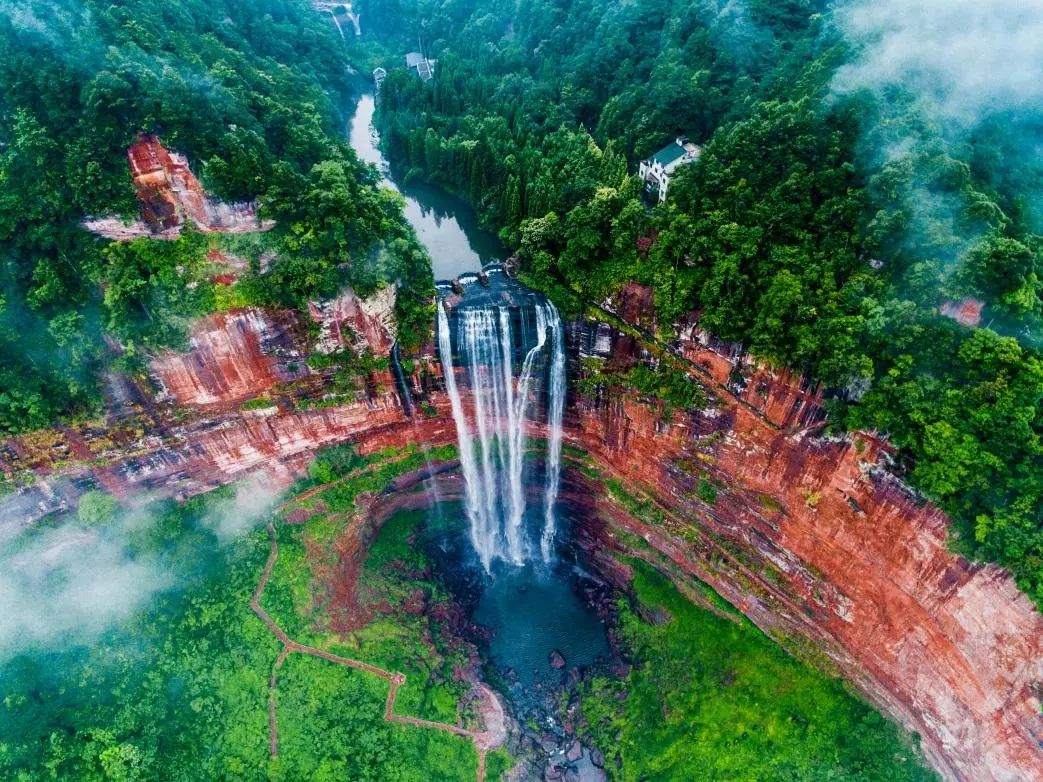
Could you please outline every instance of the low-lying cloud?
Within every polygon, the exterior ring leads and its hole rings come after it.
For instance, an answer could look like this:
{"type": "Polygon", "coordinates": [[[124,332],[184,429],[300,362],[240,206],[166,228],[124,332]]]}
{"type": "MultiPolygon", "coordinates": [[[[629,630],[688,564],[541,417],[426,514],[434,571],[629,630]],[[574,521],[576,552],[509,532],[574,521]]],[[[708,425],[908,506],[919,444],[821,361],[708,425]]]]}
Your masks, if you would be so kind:
{"type": "Polygon", "coordinates": [[[222,543],[228,543],[250,531],[271,514],[281,495],[279,491],[273,489],[270,480],[261,473],[256,473],[243,479],[236,484],[234,497],[225,502],[217,504],[204,520],[222,543]]]}
{"type": "MultiPolygon", "coordinates": [[[[23,545],[13,544],[13,551],[0,558],[0,659],[28,649],[87,642],[136,612],[144,609],[160,594],[186,585],[185,574],[174,572],[156,551],[135,552],[132,541],[146,535],[158,520],[158,511],[147,506],[140,509],[123,511],[107,523],[90,528],[73,519],[23,545]]],[[[201,523],[213,531],[219,545],[229,545],[264,521],[278,500],[278,494],[260,479],[248,478],[238,485],[234,496],[214,503],[201,523]]]]}
{"type": "Polygon", "coordinates": [[[1043,0],[926,0],[914,4],[903,0],[866,0],[837,4],[834,17],[845,37],[859,48],[854,61],[838,70],[833,87],[840,94],[864,88],[880,92],[899,85],[915,94],[934,118],[966,128],[975,126],[987,115],[1017,109],[1039,110],[1043,96],[1043,0]]]}
{"type": "Polygon", "coordinates": [[[948,283],[986,232],[1008,224],[1014,215],[1032,232],[1043,228],[1043,0],[927,0],[915,4],[900,0],[842,0],[834,8],[833,23],[851,47],[851,60],[837,70],[831,85],[834,99],[867,92],[877,96],[874,120],[864,123],[861,156],[868,170],[878,172],[891,165],[884,189],[894,205],[901,205],[906,221],[901,251],[913,258],[935,262],[948,283]],[[968,201],[958,171],[975,172],[973,186],[986,194],[968,201]],[[985,221],[976,206],[994,197],[1010,214],[991,211],[985,221]],[[943,169],[957,176],[937,176],[943,169]]]}

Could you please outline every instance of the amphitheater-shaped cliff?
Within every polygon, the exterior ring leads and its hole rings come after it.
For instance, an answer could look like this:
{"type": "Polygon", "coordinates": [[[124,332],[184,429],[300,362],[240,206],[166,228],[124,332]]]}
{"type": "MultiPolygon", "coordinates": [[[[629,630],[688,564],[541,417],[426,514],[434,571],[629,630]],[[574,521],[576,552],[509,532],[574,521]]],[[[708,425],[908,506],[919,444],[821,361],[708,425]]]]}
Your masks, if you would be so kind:
{"type": "MultiPolygon", "coordinates": [[[[1043,678],[1043,618],[1002,570],[965,561],[945,548],[946,517],[887,472],[887,445],[868,435],[820,436],[824,414],[816,390],[792,376],[745,365],[741,356],[693,329],[667,353],[613,316],[571,324],[567,342],[574,373],[581,372],[581,358],[627,363],[666,359],[705,390],[702,409],[666,413],[661,402],[607,384],[585,394],[573,388],[565,412],[565,442],[589,461],[601,481],[574,466],[563,474],[562,500],[583,507],[585,521],[576,536],[608,578],[626,578],[614,555],[624,551],[648,558],[678,579],[700,578],[791,651],[838,670],[878,706],[920,735],[930,762],[949,780],[1012,780],[1043,779],[1043,722],[1040,715],[1040,682],[1043,678]],[[649,544],[651,553],[627,548],[634,534],[649,544]],[[625,498],[607,488],[608,479],[626,488],[625,498]],[[707,481],[716,487],[711,499],[698,488],[707,481]]],[[[81,489],[97,483],[118,496],[146,490],[183,497],[261,470],[280,483],[293,479],[320,446],[351,440],[363,452],[419,440],[435,446],[455,442],[456,433],[433,350],[410,361],[397,385],[390,371],[376,369],[354,397],[325,400],[323,375],[299,359],[308,352],[300,314],[247,309],[200,323],[188,354],[159,356],[153,364],[154,387],[113,377],[114,395],[107,427],[74,426],[43,436],[12,438],[0,450],[5,472],[33,472],[36,483],[4,501],[0,519],[21,524],[72,502],[81,489]]],[[[350,334],[377,326],[369,319],[350,334]]]]}

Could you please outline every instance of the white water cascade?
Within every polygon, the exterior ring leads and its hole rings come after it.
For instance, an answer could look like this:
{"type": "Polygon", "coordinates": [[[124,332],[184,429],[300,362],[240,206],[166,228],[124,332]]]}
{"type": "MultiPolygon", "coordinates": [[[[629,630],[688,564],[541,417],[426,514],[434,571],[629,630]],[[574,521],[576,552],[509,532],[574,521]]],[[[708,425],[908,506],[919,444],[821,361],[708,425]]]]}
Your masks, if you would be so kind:
{"type": "Polygon", "coordinates": [[[558,312],[551,302],[539,301],[525,311],[535,315],[534,329],[523,324],[515,334],[511,309],[501,304],[459,307],[456,311],[456,347],[469,396],[468,410],[454,371],[453,353],[454,341],[445,307],[438,306],[438,339],[445,380],[457,429],[461,466],[466,485],[466,505],[472,543],[487,572],[496,558],[519,565],[537,553],[545,561],[551,560],[556,526],[554,507],[559,489],[565,381],[564,329],[558,312]],[[541,529],[538,548],[530,544],[525,527],[525,460],[527,424],[541,412],[539,402],[546,398],[547,451],[541,529]]]}

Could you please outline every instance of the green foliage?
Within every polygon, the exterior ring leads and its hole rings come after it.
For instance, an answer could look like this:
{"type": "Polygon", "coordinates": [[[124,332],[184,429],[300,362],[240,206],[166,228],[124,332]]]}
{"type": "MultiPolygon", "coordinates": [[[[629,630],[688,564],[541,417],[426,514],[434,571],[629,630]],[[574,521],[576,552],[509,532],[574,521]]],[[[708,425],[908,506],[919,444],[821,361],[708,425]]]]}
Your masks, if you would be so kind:
{"type": "MultiPolygon", "coordinates": [[[[228,490],[219,490],[181,504],[165,503],[150,527],[137,529],[130,544],[142,555],[154,556],[162,572],[177,575],[177,585],[91,644],[21,652],[0,661],[5,690],[0,709],[0,777],[21,782],[42,779],[158,779],[189,782],[204,779],[331,779],[416,781],[472,779],[476,772],[476,756],[470,741],[442,732],[385,723],[386,680],[298,653],[289,656],[277,673],[279,756],[271,760],[268,748],[268,680],[281,645],[248,607],[268,553],[268,532],[261,530],[224,545],[206,520],[213,504],[227,498],[228,490]]],[[[427,619],[404,612],[391,614],[360,630],[347,648],[339,636],[315,630],[310,562],[304,540],[313,552],[331,541],[325,525],[343,532],[343,523],[323,518],[297,528],[280,527],[280,558],[265,597],[266,607],[300,640],[408,672],[409,679],[400,696],[398,711],[455,723],[460,686],[448,683],[457,653],[425,641],[438,628],[427,619]]],[[[419,519],[407,516],[391,523],[375,549],[365,577],[370,588],[407,595],[407,580],[396,563],[402,561],[421,567],[407,541],[419,519]]],[[[423,464],[423,455],[385,453],[372,456],[376,478],[355,477],[352,496],[423,464]]],[[[323,451],[322,466],[342,478],[365,463],[348,447],[323,451]]],[[[82,502],[98,506],[107,495],[88,493],[82,502]]],[[[510,761],[501,752],[492,768],[503,768],[510,761]]],[[[439,450],[433,458],[452,458],[451,450],[439,450]]]]}
{"type": "Polygon", "coordinates": [[[637,563],[634,585],[636,605],[620,600],[620,639],[636,663],[623,681],[598,676],[584,686],[579,707],[595,745],[607,749],[607,770],[612,780],[815,780],[819,779],[896,780],[934,780],[909,738],[839,683],[794,660],[745,620],[728,621],[687,601],[668,581],[643,563],[637,563]],[[623,761],[618,769],[612,761],[614,753],[623,761]]]}
{"type": "MultiPolygon", "coordinates": [[[[339,561],[338,537],[346,532],[347,525],[365,523],[355,512],[358,495],[387,489],[390,480],[424,465],[424,456],[411,447],[402,454],[388,450],[360,460],[349,447],[324,450],[319,456],[321,479],[339,480],[317,498],[326,510],[300,526],[279,525],[280,554],[263,598],[265,608],[295,640],[407,675],[396,701],[396,713],[455,724],[459,720],[458,706],[467,689],[453,678],[454,667],[466,664],[466,653],[441,632],[436,604],[449,598],[444,588],[434,579],[422,545],[415,540],[427,527],[423,513],[403,512],[389,518],[365,553],[356,580],[349,582],[350,594],[339,589],[332,600],[315,587],[315,579],[329,576],[331,562],[339,561]],[[410,608],[419,598],[432,610],[420,612],[410,608]],[[333,633],[329,628],[334,615],[345,632],[333,633]]],[[[280,673],[280,714],[284,714],[294,750],[288,759],[278,762],[279,778],[322,777],[328,768],[353,779],[386,778],[409,780],[468,778],[475,773],[475,755],[469,741],[423,728],[393,728],[382,720],[387,683],[376,677],[361,675],[325,663],[325,672],[311,665],[318,684],[280,673]]],[[[452,458],[453,449],[438,449],[430,458],[452,458]]]]}
{"type": "Polygon", "coordinates": [[[697,496],[707,504],[714,505],[717,499],[717,489],[712,483],[706,480],[700,480],[696,490],[697,496]]]}
{"type": "Polygon", "coordinates": [[[148,528],[139,530],[133,542],[139,556],[154,556],[162,571],[178,574],[177,588],[164,592],[146,609],[126,619],[89,646],[75,645],[8,656],[0,665],[7,697],[0,709],[0,776],[6,779],[148,779],[193,780],[231,776],[263,776],[267,760],[263,738],[267,727],[266,678],[278,645],[246,606],[267,550],[263,536],[251,536],[224,547],[205,521],[208,508],[228,493],[219,491],[181,505],[167,503],[148,528]]]}
{"type": "Polygon", "coordinates": [[[149,347],[184,347],[187,342],[189,319],[205,314],[214,309],[214,297],[212,287],[206,278],[206,239],[197,232],[187,229],[177,241],[156,241],[144,238],[125,243],[110,243],[102,253],[106,262],[104,302],[108,315],[107,328],[129,346],[139,343],[149,347]]]}
{"type": "Polygon", "coordinates": [[[391,725],[382,719],[387,683],[381,679],[307,656],[294,655],[289,658],[280,673],[280,711],[284,715],[280,737],[283,752],[270,771],[270,778],[277,780],[319,780],[326,782],[349,779],[361,782],[427,782],[431,780],[455,781],[475,778],[476,758],[470,743],[456,736],[437,731],[391,725]]]}
{"type": "Polygon", "coordinates": [[[159,6],[140,0],[112,4],[61,0],[0,18],[0,173],[0,433],[51,425],[57,418],[91,413],[100,401],[97,374],[105,358],[104,330],[117,335],[133,358],[142,348],[179,347],[184,343],[190,319],[210,311],[257,304],[299,305],[351,283],[363,294],[382,284],[400,283],[399,316],[410,348],[426,340],[432,284],[428,258],[402,219],[400,197],[377,187],[377,172],[361,163],[342,139],[342,119],[333,101],[343,103],[346,66],[344,47],[334,28],[307,4],[249,0],[196,0],[159,6]],[[167,146],[187,155],[209,191],[228,201],[259,198],[266,213],[280,222],[266,238],[221,237],[220,244],[248,260],[251,272],[232,287],[210,285],[203,239],[189,231],[176,242],[142,240],[112,245],[88,234],[79,224],[85,216],[137,213],[125,151],[139,131],[158,133],[167,146]]]}
{"type": "Polygon", "coordinates": [[[102,526],[115,518],[120,506],[115,497],[99,490],[90,490],[80,497],[77,509],[77,520],[86,527],[102,526]]]}
{"type": "Polygon", "coordinates": [[[270,409],[276,406],[276,404],[270,397],[261,396],[243,402],[240,406],[240,410],[244,411],[270,409]]]}
{"type": "Polygon", "coordinates": [[[329,446],[320,450],[308,467],[308,473],[311,480],[320,485],[330,483],[346,475],[354,469],[365,464],[365,460],[359,457],[354,446],[350,444],[329,446]]]}
{"type": "Polygon", "coordinates": [[[669,416],[675,411],[686,411],[706,403],[706,397],[703,388],[681,367],[675,366],[671,358],[665,356],[655,369],[645,364],[638,364],[625,371],[614,370],[604,366],[600,359],[587,359],[582,363],[579,375],[575,380],[577,387],[584,393],[593,396],[606,389],[613,388],[634,391],[646,398],[663,402],[665,415],[669,416]]]}
{"type": "MultiPolygon", "coordinates": [[[[762,361],[803,371],[837,393],[831,404],[835,426],[875,428],[897,442],[909,479],[952,516],[959,550],[1006,565],[1036,603],[1043,603],[1043,382],[1039,374],[1043,319],[1043,242],[1025,208],[1032,195],[1031,173],[1014,171],[1002,151],[1018,143],[1019,135],[992,121],[962,148],[951,147],[900,89],[883,105],[868,94],[835,99],[830,80],[849,54],[825,11],[814,3],[750,1],[742,25],[710,2],[482,3],[418,4],[405,0],[370,0],[373,10],[391,6],[403,18],[423,22],[440,65],[428,85],[391,63],[377,118],[392,158],[468,198],[522,258],[521,279],[546,291],[565,313],[577,313],[633,280],[653,287],[659,330],[668,338],[679,319],[693,317],[716,337],[743,343],[762,361]],[[678,170],[666,204],[645,209],[637,180],[626,172],[681,132],[703,146],[699,162],[678,170]],[[986,328],[973,331],[937,317],[941,301],[976,295],[986,306],[986,328]],[[847,391],[870,388],[858,402],[847,391]],[[887,155],[860,155],[865,149],[889,150],[887,155]]],[[[630,387],[680,408],[688,406],[686,384],[631,371],[630,387]]],[[[580,388],[595,392],[612,379],[585,371],[580,388]]],[[[407,26],[382,32],[384,46],[401,41],[407,26]]]]}
{"type": "Polygon", "coordinates": [[[654,370],[644,364],[635,365],[627,374],[625,380],[626,385],[644,394],[664,401],[681,410],[687,410],[705,402],[705,396],[701,387],[690,378],[687,374],[664,361],[654,370]]]}

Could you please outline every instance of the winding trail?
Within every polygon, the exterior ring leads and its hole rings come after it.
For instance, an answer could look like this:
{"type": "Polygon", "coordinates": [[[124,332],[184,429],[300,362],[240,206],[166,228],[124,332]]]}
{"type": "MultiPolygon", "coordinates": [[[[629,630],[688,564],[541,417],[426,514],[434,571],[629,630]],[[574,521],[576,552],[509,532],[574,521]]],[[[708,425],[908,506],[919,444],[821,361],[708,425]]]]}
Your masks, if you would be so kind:
{"type": "Polygon", "coordinates": [[[288,655],[295,652],[309,655],[377,676],[390,683],[384,713],[384,721],[443,731],[470,739],[474,744],[478,755],[477,782],[484,782],[486,770],[486,756],[489,750],[501,745],[506,737],[502,723],[502,710],[491,691],[483,685],[479,687],[482,699],[486,708],[480,710],[484,722],[490,708],[500,716],[500,725],[485,725],[485,730],[469,730],[459,726],[395,714],[394,707],[398,689],[407,681],[404,673],[388,671],[365,662],[345,657],[299,643],[289,637],[259,603],[279,555],[276,531],[273,521],[267,524],[270,543],[269,555],[261,577],[250,601],[251,609],[280,641],[283,647],[273,665],[269,681],[269,751],[272,758],[278,755],[278,728],[276,695],[277,673],[288,655]],[[496,704],[490,707],[489,700],[496,704]]]}

